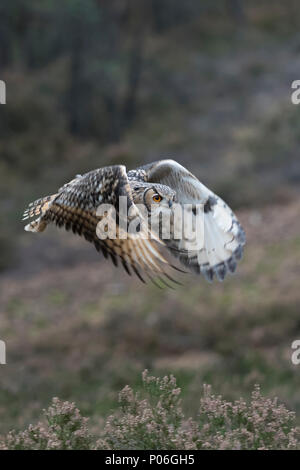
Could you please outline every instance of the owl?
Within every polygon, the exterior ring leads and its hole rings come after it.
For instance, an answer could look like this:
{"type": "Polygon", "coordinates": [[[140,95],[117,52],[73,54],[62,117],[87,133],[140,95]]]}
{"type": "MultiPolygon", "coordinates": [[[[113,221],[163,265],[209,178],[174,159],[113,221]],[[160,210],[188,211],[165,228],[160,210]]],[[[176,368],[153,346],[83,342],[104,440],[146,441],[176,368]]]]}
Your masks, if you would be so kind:
{"type": "Polygon", "coordinates": [[[167,159],[155,162],[127,172],[125,165],[109,166],[91,171],[83,175],[78,175],[71,181],[60,188],[55,194],[41,198],[30,204],[24,213],[23,220],[34,219],[24,227],[26,231],[43,232],[49,224],[53,223],[85,238],[116,265],[121,264],[128,274],[135,273],[143,283],[147,277],[155,283],[159,278],[164,284],[169,285],[168,279],[176,282],[169,270],[176,269],[185,273],[187,269],[197,274],[201,274],[209,281],[218,280],[222,282],[227,273],[235,272],[237,263],[242,257],[245,240],[245,233],[237,218],[225,202],[205,186],[190,172],[174,160],[167,159]],[[112,234],[108,221],[114,222],[114,230],[112,234]],[[179,266],[172,262],[177,258],[179,266]]]}

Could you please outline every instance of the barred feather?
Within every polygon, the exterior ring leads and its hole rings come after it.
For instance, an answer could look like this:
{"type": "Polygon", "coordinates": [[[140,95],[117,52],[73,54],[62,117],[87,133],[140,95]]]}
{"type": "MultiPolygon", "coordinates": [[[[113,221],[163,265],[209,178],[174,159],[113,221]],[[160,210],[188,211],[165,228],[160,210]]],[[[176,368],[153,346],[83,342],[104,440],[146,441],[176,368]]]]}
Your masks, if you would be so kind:
{"type": "Polygon", "coordinates": [[[29,204],[28,208],[24,211],[22,220],[26,220],[30,218],[39,216],[47,211],[49,207],[49,204],[54,200],[57,195],[58,194],[53,194],[55,195],[48,196],[38,199],[35,201],[29,204]]]}

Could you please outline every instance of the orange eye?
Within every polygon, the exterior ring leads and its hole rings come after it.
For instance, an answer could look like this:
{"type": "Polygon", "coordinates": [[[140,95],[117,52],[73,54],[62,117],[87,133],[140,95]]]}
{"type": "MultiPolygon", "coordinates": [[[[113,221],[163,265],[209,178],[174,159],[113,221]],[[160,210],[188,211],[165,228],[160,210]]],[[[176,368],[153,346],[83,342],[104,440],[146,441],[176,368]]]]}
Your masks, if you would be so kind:
{"type": "Polygon", "coordinates": [[[162,199],[163,198],[159,195],[157,194],[155,194],[152,198],[154,202],[159,203],[162,199]]]}

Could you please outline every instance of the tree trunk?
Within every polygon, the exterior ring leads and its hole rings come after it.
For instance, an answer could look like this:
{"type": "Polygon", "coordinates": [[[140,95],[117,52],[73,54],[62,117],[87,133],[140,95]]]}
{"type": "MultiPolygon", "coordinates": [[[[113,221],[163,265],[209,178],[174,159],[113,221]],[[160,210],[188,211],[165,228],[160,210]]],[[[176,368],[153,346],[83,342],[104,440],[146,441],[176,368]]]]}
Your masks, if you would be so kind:
{"type": "Polygon", "coordinates": [[[143,49],[142,45],[143,39],[141,35],[137,35],[134,39],[134,43],[130,54],[128,78],[127,91],[124,104],[123,118],[127,125],[131,124],[135,117],[137,112],[137,96],[141,77],[143,58],[143,49]]]}
{"type": "Polygon", "coordinates": [[[5,67],[9,66],[12,60],[12,47],[10,34],[9,30],[7,26],[3,21],[3,18],[0,24],[0,71],[2,71],[5,67]]]}
{"type": "Polygon", "coordinates": [[[132,31],[131,36],[131,48],[129,54],[128,74],[127,85],[127,90],[124,101],[123,110],[123,125],[126,127],[130,126],[137,113],[137,97],[141,78],[143,63],[144,46],[146,30],[148,23],[147,19],[148,13],[148,8],[145,8],[145,4],[137,2],[133,2],[130,14],[130,24],[129,26],[132,31]]]}
{"type": "Polygon", "coordinates": [[[80,23],[76,21],[73,26],[72,41],[70,52],[70,62],[69,83],[69,87],[67,91],[67,106],[68,124],[70,132],[74,135],[79,136],[84,136],[88,135],[90,131],[91,115],[90,96],[91,98],[91,88],[84,75],[85,73],[85,48],[84,35],[85,31],[80,23]]]}
{"type": "Polygon", "coordinates": [[[245,9],[244,8],[243,0],[227,0],[227,7],[230,15],[237,24],[244,24],[246,21],[245,9]]]}

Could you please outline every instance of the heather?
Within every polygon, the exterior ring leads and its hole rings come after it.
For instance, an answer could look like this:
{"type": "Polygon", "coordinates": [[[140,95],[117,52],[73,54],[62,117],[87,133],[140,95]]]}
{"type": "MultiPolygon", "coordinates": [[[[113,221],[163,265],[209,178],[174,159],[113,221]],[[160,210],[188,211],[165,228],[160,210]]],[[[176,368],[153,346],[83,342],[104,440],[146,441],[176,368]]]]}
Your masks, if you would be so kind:
{"type": "Polygon", "coordinates": [[[0,450],[47,450],[62,449],[66,450],[89,449],[123,450],[128,449],[184,450],[211,449],[223,450],[228,449],[244,450],[299,449],[300,428],[295,426],[295,413],[288,411],[284,404],[279,404],[277,398],[272,399],[263,397],[257,384],[254,389],[248,402],[241,399],[230,402],[213,394],[210,386],[204,385],[196,418],[187,418],[182,409],[181,391],[173,375],[158,378],[150,375],[146,369],[142,375],[143,393],[136,392],[127,384],[119,394],[119,408],[108,417],[99,439],[88,431],[88,420],[82,416],[74,403],[65,402],[53,397],[51,406],[44,412],[44,421],[18,432],[12,431],[0,439],[0,450]]]}
{"type": "Polygon", "coordinates": [[[5,450],[70,450],[75,449],[88,450],[91,444],[91,438],[88,432],[87,425],[87,419],[82,417],[78,409],[76,408],[74,403],[64,402],[57,398],[53,398],[51,407],[44,411],[44,421],[35,425],[29,425],[27,429],[22,432],[11,432],[4,438],[0,442],[0,449],[5,450]]]}

